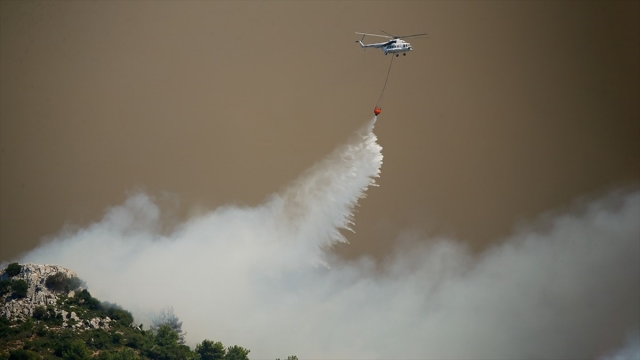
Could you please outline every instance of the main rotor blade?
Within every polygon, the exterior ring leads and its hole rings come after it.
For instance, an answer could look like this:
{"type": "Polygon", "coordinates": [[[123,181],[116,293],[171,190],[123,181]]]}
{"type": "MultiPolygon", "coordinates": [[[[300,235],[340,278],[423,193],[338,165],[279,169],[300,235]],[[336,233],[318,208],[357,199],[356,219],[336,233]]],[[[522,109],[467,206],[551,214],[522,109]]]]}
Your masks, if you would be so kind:
{"type": "Polygon", "coordinates": [[[398,36],[391,34],[383,30],[379,30],[382,32],[388,35],[389,35],[395,39],[399,37],[398,36]]]}
{"type": "Polygon", "coordinates": [[[424,33],[420,34],[417,34],[402,36],[397,37],[401,39],[406,38],[420,36],[428,35],[428,33],[424,33]]]}
{"type": "Polygon", "coordinates": [[[358,32],[354,32],[357,34],[373,36],[388,38],[393,38],[390,36],[381,35],[365,33],[358,32]]]}

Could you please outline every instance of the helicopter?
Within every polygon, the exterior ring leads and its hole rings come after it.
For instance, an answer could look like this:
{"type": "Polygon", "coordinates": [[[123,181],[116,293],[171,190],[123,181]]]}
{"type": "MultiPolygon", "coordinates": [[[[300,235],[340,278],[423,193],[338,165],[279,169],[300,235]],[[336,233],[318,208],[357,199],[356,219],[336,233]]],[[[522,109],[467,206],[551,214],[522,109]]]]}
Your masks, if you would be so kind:
{"type": "Polygon", "coordinates": [[[361,40],[356,40],[357,44],[358,42],[362,48],[381,48],[385,55],[388,55],[389,53],[394,54],[398,57],[399,53],[403,53],[403,56],[406,56],[406,52],[412,51],[412,47],[410,43],[401,39],[412,37],[427,35],[427,33],[407,35],[405,36],[397,36],[386,32],[382,30],[381,31],[388,35],[382,35],[356,32],[356,34],[363,35],[361,40]],[[392,39],[387,41],[379,43],[363,44],[362,40],[368,35],[392,39]]]}

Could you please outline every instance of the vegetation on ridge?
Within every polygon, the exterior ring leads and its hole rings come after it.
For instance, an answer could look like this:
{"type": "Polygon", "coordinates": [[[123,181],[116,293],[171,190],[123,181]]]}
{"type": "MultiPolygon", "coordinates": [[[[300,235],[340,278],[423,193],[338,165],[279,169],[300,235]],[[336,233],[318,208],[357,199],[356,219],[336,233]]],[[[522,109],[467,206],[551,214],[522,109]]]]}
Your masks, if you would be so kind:
{"type": "MultiPolygon", "coordinates": [[[[100,301],[92,296],[86,288],[71,295],[69,290],[76,290],[85,284],[77,278],[57,273],[46,279],[45,287],[59,294],[56,305],[38,306],[34,309],[32,316],[23,321],[19,320],[12,321],[0,315],[0,360],[64,359],[75,360],[130,360],[143,359],[166,360],[248,360],[249,350],[236,345],[225,348],[222,343],[205,339],[192,350],[183,343],[185,334],[182,330],[182,323],[174,313],[172,308],[164,309],[149,330],[144,330],[142,325],[136,325],[132,314],[118,305],[100,301]]],[[[0,283],[0,307],[17,298],[17,283],[24,280],[5,280],[0,283]],[[10,296],[5,296],[9,291],[13,292],[10,296]]],[[[296,356],[290,356],[286,360],[297,360],[296,356]]],[[[17,264],[8,265],[15,270],[17,264]]],[[[24,289],[25,296],[28,289],[24,289]]]]}
{"type": "MultiPolygon", "coordinates": [[[[10,298],[22,298],[26,297],[28,290],[28,284],[24,280],[8,279],[0,281],[0,297],[1,297],[8,293],[11,293],[10,298]]],[[[10,263],[5,270],[5,275],[6,273],[10,279],[17,275],[22,271],[22,266],[17,263],[10,263]]]]}

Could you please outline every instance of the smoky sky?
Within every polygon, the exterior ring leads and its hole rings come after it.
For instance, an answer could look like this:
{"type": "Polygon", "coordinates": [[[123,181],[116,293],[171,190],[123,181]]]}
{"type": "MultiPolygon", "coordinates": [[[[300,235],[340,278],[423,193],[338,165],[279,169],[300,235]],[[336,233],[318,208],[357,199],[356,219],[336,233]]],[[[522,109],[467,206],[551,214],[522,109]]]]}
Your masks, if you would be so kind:
{"type": "Polygon", "coordinates": [[[190,345],[205,338],[251,348],[252,358],[299,357],[346,358],[592,358],[615,359],[638,355],[640,247],[640,105],[640,3],[632,1],[278,2],[0,2],[0,262],[29,261],[61,264],[78,272],[96,297],[124,305],[143,323],[167,305],[183,320],[190,345]],[[361,50],[356,32],[378,33],[382,30],[399,35],[428,32],[430,36],[409,39],[415,51],[395,59],[374,131],[371,120],[391,59],[378,50],[361,50]]]}
{"type": "Polygon", "coordinates": [[[137,320],[146,323],[168,305],[181,317],[190,346],[206,338],[251,348],[252,358],[265,359],[295,354],[302,358],[345,359],[555,359],[639,357],[640,294],[640,192],[629,189],[616,191],[595,200],[575,201],[570,211],[547,214],[521,228],[499,244],[474,255],[464,243],[448,237],[428,237],[416,231],[406,231],[394,239],[395,248],[378,267],[374,258],[365,256],[348,262],[326,250],[346,239],[340,232],[353,226],[353,211],[381,175],[382,149],[372,131],[375,120],[363,125],[349,140],[257,207],[223,206],[180,223],[168,234],[162,234],[162,208],[147,193],[132,194],[123,204],[109,209],[103,219],[82,229],[65,231],[19,260],[25,262],[64,264],[80,273],[94,295],[132,310],[137,320]]]}
{"type": "Polygon", "coordinates": [[[393,249],[392,239],[408,228],[459,239],[478,251],[509,235],[517,224],[550,209],[564,208],[578,196],[597,197],[616,187],[637,183],[640,178],[639,48],[638,2],[592,1],[514,2],[488,1],[427,2],[70,2],[2,1],[0,11],[0,260],[8,262],[64,228],[83,227],[102,218],[106,209],[123,203],[131,194],[142,190],[172,208],[177,222],[224,205],[257,206],[343,142],[370,115],[383,85],[389,60],[378,50],[363,51],[353,41],[360,39],[354,32],[407,34],[429,32],[429,37],[410,39],[415,51],[394,61],[376,131],[385,150],[384,176],[357,208],[355,230],[336,251],[349,259],[368,254],[380,259],[393,249]]]}

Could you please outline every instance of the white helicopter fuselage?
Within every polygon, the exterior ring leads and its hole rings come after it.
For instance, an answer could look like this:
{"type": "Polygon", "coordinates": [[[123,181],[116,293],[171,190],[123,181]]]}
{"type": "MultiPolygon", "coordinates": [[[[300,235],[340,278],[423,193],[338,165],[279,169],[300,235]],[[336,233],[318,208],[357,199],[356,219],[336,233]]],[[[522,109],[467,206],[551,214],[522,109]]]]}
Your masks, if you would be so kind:
{"type": "Polygon", "coordinates": [[[396,53],[402,53],[406,54],[406,52],[412,51],[412,47],[410,43],[400,39],[394,39],[388,41],[379,43],[365,44],[360,40],[357,41],[362,48],[380,48],[384,53],[386,55],[390,53],[392,54],[396,53]]]}

